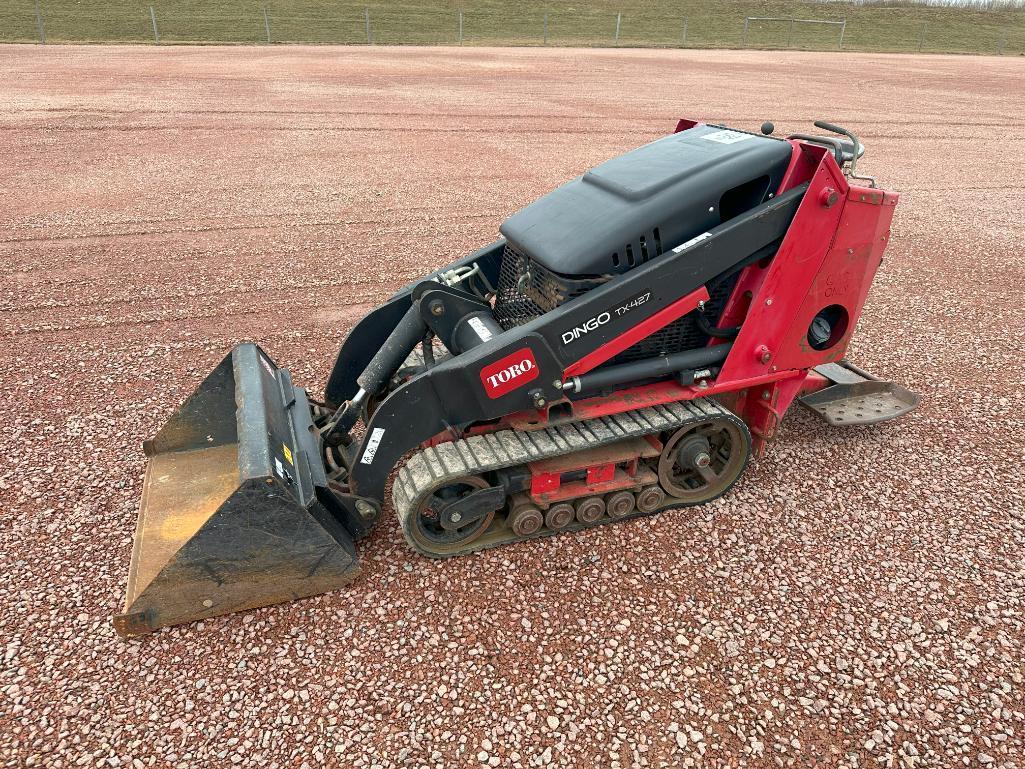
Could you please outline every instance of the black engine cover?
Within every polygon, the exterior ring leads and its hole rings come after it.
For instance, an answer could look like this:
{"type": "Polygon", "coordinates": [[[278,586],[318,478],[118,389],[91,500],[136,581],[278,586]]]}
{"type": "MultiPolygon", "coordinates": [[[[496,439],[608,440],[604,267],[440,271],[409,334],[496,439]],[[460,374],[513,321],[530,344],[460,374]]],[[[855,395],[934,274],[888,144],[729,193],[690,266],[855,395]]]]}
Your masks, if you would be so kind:
{"type": "Polygon", "coordinates": [[[549,270],[567,276],[595,276],[622,273],[763,202],[778,186],[791,158],[791,145],[784,140],[708,125],[699,126],[665,137],[600,165],[560,187],[508,218],[500,229],[512,247],[549,270]]]}

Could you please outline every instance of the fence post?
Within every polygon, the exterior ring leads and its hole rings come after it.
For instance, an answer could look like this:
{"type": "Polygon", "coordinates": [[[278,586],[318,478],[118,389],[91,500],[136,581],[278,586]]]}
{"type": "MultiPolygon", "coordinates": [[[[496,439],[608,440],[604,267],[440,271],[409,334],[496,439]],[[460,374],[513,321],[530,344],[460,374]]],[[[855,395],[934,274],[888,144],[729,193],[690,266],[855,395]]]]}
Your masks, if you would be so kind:
{"type": "Polygon", "coordinates": [[[846,18],[844,18],[842,23],[839,41],[838,50],[843,50],[843,44],[845,32],[846,24],[846,18]]]}
{"type": "Polygon", "coordinates": [[[614,39],[617,44],[619,39],[620,34],[621,18],[621,11],[617,15],[615,33],[614,39]]]}
{"type": "Polygon", "coordinates": [[[792,17],[789,22],[787,37],[786,46],[789,49],[791,46],[792,40],[792,36],[794,25],[794,20],[792,17]]]}
{"type": "Polygon", "coordinates": [[[748,35],[749,21],[750,17],[745,17],[744,25],[743,38],[742,44],[745,48],[747,45],[748,35]]]}
{"type": "Polygon", "coordinates": [[[1005,26],[1002,30],[998,46],[998,55],[1003,56],[1007,38],[1007,29],[1005,26]]]}
{"type": "Polygon", "coordinates": [[[369,7],[365,7],[365,23],[367,42],[368,45],[372,44],[371,26],[370,15],[369,7]]]}
{"type": "Polygon", "coordinates": [[[266,39],[268,44],[272,43],[271,37],[271,33],[268,12],[265,6],[263,9],[264,22],[265,20],[266,39]]]}
{"type": "Polygon", "coordinates": [[[159,44],[160,41],[156,16],[154,8],[152,5],[149,8],[150,12],[155,43],[159,44]]]}
{"type": "Polygon", "coordinates": [[[543,32],[543,39],[544,45],[548,45],[548,12],[546,11],[544,15],[543,32]]]}
{"type": "Polygon", "coordinates": [[[458,13],[458,39],[459,45],[463,45],[463,32],[464,26],[463,11],[461,8],[458,13]]]}
{"type": "Polygon", "coordinates": [[[921,29],[918,44],[918,52],[921,52],[923,47],[927,28],[929,22],[924,22],[921,29]]]}
{"type": "Polygon", "coordinates": [[[40,44],[45,45],[46,43],[45,30],[39,2],[36,0],[35,5],[35,11],[40,42],[40,44]]]}
{"type": "Polygon", "coordinates": [[[681,46],[686,46],[687,38],[688,19],[685,17],[683,21],[683,28],[682,33],[681,46]]]}

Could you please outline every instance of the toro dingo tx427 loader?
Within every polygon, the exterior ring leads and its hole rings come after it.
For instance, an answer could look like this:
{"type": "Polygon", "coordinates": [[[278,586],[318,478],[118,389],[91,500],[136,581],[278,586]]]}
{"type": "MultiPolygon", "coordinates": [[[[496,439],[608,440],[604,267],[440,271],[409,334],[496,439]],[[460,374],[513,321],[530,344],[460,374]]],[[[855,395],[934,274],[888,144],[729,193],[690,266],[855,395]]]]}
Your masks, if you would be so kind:
{"type": "Polygon", "coordinates": [[[863,148],[852,133],[829,123],[815,123],[830,135],[773,136],[770,123],[759,134],[682,119],[672,134],[600,165],[517,212],[501,225],[501,239],[414,282],[365,316],[344,341],[321,402],[315,402],[254,343],[235,347],[145,447],[150,458],[131,563],[126,608],[114,621],[122,635],[330,591],[358,575],[356,542],[367,535],[385,506],[386,481],[405,454],[392,486],[392,506],[410,546],[428,557],[447,557],[701,504],[725,493],[776,432],[795,399],[833,425],[863,425],[896,417],[914,408],[918,399],[902,387],[875,379],[843,358],[886,246],[898,197],[855,171],[863,148]]]}

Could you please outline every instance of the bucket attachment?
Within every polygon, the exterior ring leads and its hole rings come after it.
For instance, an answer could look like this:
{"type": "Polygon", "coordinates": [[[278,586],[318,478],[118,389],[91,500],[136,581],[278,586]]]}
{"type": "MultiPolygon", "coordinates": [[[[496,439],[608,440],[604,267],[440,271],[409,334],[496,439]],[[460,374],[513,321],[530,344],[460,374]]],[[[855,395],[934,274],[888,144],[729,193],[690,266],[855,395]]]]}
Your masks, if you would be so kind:
{"type": "Polygon", "coordinates": [[[294,386],[287,371],[279,370],[254,343],[235,347],[150,442],[143,444],[149,457],[128,580],[125,610],[112,619],[121,636],[139,635],[166,626],[300,598],[333,590],[351,581],[359,572],[353,540],[344,514],[329,492],[305,391],[294,386]]]}
{"type": "Polygon", "coordinates": [[[813,370],[830,381],[831,385],[799,398],[799,402],[831,425],[838,426],[851,426],[872,424],[896,418],[910,412],[919,405],[920,397],[903,387],[894,383],[880,380],[847,361],[816,366],[813,370]]]}

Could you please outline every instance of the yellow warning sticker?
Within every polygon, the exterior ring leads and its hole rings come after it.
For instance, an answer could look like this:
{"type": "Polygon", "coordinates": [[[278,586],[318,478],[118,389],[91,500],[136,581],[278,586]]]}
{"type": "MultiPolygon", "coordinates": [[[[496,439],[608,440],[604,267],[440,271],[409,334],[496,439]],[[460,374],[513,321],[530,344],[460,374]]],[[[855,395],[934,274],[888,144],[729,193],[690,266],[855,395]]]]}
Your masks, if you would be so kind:
{"type": "Polygon", "coordinates": [[[288,446],[282,443],[283,452],[286,459],[290,464],[294,465],[292,453],[288,446]]]}

